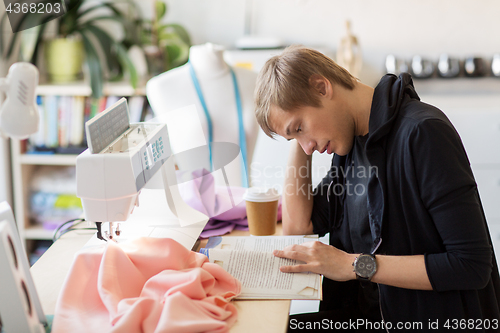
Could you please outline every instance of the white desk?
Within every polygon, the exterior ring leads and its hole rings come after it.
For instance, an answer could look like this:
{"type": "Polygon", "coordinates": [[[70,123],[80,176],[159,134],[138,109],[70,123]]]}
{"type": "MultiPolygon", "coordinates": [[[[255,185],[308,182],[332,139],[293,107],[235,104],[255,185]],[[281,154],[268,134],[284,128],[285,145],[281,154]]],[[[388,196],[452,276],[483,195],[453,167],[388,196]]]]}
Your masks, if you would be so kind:
{"type": "MultiPolygon", "coordinates": [[[[64,235],[51,246],[32,267],[31,271],[45,314],[54,314],[56,302],[62,286],[72,264],[75,253],[82,248],[96,231],[72,231],[64,235]]],[[[268,301],[233,301],[238,311],[238,319],[235,325],[232,327],[231,332],[252,332],[273,333],[286,332],[288,321],[288,314],[291,301],[285,300],[278,301],[270,300],[268,301]]]]}

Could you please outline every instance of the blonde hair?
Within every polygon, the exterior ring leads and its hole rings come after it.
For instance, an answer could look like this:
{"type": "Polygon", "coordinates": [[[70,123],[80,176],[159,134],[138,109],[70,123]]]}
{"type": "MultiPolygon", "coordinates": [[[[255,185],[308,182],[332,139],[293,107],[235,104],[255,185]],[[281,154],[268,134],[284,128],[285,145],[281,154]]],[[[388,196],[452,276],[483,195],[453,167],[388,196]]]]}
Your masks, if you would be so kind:
{"type": "Polygon", "coordinates": [[[286,111],[303,106],[320,107],[320,100],[316,90],[310,85],[310,77],[316,74],[328,79],[333,84],[338,84],[350,90],[354,89],[355,79],[348,71],[320,52],[306,47],[294,45],[285,49],[282,54],[273,57],[267,61],[258,76],[256,89],[254,96],[256,108],[255,112],[258,123],[266,134],[272,138],[276,133],[269,124],[270,108],[274,106],[286,111]]]}

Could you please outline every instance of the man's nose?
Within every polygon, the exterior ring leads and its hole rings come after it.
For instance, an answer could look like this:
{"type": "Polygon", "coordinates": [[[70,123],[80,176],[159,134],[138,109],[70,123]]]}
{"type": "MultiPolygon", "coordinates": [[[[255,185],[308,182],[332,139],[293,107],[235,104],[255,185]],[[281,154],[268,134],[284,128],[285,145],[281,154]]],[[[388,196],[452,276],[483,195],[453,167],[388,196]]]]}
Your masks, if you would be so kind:
{"type": "Polygon", "coordinates": [[[307,139],[301,139],[300,141],[299,139],[299,144],[300,144],[303,150],[307,155],[311,155],[314,151],[315,145],[314,141],[307,139]]]}

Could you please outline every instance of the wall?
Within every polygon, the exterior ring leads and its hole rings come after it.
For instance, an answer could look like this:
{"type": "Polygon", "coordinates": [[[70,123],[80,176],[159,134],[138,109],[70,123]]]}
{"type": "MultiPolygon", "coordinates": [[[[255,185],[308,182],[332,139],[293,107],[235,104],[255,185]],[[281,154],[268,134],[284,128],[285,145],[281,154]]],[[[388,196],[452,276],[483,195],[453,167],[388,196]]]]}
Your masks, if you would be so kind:
{"type": "MultiPolygon", "coordinates": [[[[490,59],[495,52],[500,52],[500,40],[493,37],[500,26],[497,14],[500,10],[500,2],[491,0],[442,0],[438,1],[420,0],[261,0],[165,0],[169,7],[165,22],[182,24],[190,32],[194,45],[209,42],[223,45],[229,49],[234,48],[235,41],[245,34],[245,9],[253,7],[252,33],[256,35],[278,37],[288,44],[297,43],[317,47],[334,55],[338,44],[345,32],[345,20],[350,19],[353,33],[357,36],[361,46],[364,64],[360,78],[364,83],[375,86],[384,72],[385,55],[392,54],[407,59],[417,54],[437,60],[439,54],[445,52],[460,58],[476,54],[490,59]]],[[[289,143],[283,140],[274,141],[263,135],[259,135],[251,171],[254,180],[258,179],[258,185],[268,185],[281,186],[288,153],[289,143]]],[[[314,153],[313,158],[313,184],[318,182],[330,164],[331,156],[314,153]]],[[[139,2],[146,16],[152,14],[151,2],[139,2]]],[[[424,81],[415,82],[418,90],[424,81]]]]}
{"type": "MultiPolygon", "coordinates": [[[[344,32],[344,21],[349,18],[352,23],[352,31],[359,39],[364,55],[364,71],[360,78],[368,84],[375,85],[382,74],[385,56],[390,53],[405,57],[410,57],[417,53],[437,59],[439,53],[446,52],[461,57],[472,54],[490,57],[496,52],[500,52],[500,40],[494,37],[500,29],[500,21],[497,16],[500,11],[500,2],[493,0],[403,0],[253,0],[254,14],[253,33],[263,35],[274,36],[282,39],[287,43],[298,43],[335,49],[344,32]]],[[[167,21],[181,23],[188,29],[195,44],[210,42],[232,47],[236,39],[244,34],[245,0],[166,0],[168,6],[167,21]]],[[[146,15],[151,13],[150,2],[139,1],[146,15]]]]}

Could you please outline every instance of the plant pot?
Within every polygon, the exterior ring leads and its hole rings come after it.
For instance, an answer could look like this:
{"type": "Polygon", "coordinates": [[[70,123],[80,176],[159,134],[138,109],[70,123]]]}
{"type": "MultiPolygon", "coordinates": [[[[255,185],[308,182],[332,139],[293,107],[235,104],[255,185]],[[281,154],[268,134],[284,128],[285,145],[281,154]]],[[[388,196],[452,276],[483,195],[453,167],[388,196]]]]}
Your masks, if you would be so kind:
{"type": "Polygon", "coordinates": [[[45,46],[45,54],[47,69],[49,80],[55,83],[59,83],[75,81],[82,78],[82,67],[84,51],[81,39],[77,38],[57,38],[47,42],[45,46]]]}

